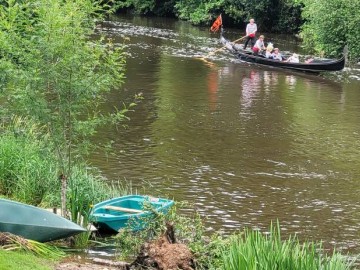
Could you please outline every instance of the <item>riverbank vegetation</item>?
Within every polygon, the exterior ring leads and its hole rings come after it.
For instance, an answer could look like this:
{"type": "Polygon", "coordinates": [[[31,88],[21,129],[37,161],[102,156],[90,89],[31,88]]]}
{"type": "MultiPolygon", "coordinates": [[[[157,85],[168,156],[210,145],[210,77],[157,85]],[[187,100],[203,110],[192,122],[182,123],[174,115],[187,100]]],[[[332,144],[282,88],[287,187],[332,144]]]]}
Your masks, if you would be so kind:
{"type": "Polygon", "coordinates": [[[348,0],[319,0],[315,1],[309,0],[295,0],[275,1],[261,0],[256,2],[247,0],[243,1],[212,0],[207,2],[196,0],[175,0],[161,1],[149,0],[145,1],[127,0],[116,2],[120,12],[129,11],[133,13],[143,15],[172,16],[180,19],[189,21],[196,25],[210,25],[220,13],[223,18],[223,24],[228,28],[233,27],[244,29],[249,19],[254,17],[258,26],[259,32],[288,33],[299,34],[304,41],[303,45],[309,52],[323,56],[336,57],[342,54],[345,45],[348,45],[349,56],[349,60],[355,62],[359,61],[360,55],[360,50],[358,45],[360,41],[360,30],[358,26],[360,22],[359,8],[360,2],[348,0]]]}
{"type": "MultiPolygon", "coordinates": [[[[220,269],[227,270],[250,269],[292,269],[297,270],[312,269],[345,270],[352,269],[353,261],[335,251],[331,254],[327,255],[321,244],[309,241],[300,242],[297,236],[291,235],[285,240],[281,235],[281,228],[279,222],[271,224],[268,232],[263,232],[246,228],[230,236],[221,235],[217,233],[211,234],[205,233],[205,228],[199,215],[195,212],[191,215],[182,215],[177,207],[185,207],[184,203],[178,203],[167,215],[159,214],[155,218],[145,230],[139,232],[121,231],[116,237],[121,256],[120,259],[132,258],[141,253],[140,260],[144,257],[142,253],[150,246],[156,248],[155,244],[161,245],[163,254],[157,254],[156,260],[162,258],[166,261],[156,263],[169,263],[164,254],[178,253],[183,255],[182,250],[171,250],[171,245],[165,245],[157,240],[163,238],[164,234],[168,235],[169,226],[174,229],[170,236],[176,243],[184,244],[190,249],[194,259],[193,263],[196,269],[220,269]]],[[[174,256],[172,263],[176,262],[178,256],[174,256]]],[[[183,262],[187,258],[182,257],[179,261],[183,262]]],[[[139,261],[139,255],[134,261],[139,261]]],[[[149,252],[145,253],[149,256],[149,252]]]]}
{"type": "Polygon", "coordinates": [[[304,6],[303,13],[302,13],[305,23],[302,27],[301,36],[304,42],[303,43],[306,48],[311,51],[330,56],[337,56],[341,54],[345,46],[348,45],[349,58],[351,61],[356,62],[360,60],[360,49],[359,45],[360,41],[360,14],[358,11],[360,8],[360,1],[342,0],[319,0],[315,1],[309,0],[303,0],[304,6]]]}
{"type": "MultiPolygon", "coordinates": [[[[18,128],[2,140],[9,160],[1,165],[6,171],[2,181],[1,192],[29,203],[31,196],[35,205],[41,203],[49,190],[54,191],[61,190],[61,207],[65,216],[70,204],[66,199],[67,197],[86,193],[88,198],[81,198],[82,203],[89,206],[96,199],[100,199],[99,193],[104,190],[97,185],[101,182],[88,173],[82,158],[93,145],[89,141],[90,137],[95,134],[99,127],[106,124],[117,124],[125,119],[126,112],[132,104],[120,110],[114,109],[107,113],[101,112],[101,106],[105,102],[107,92],[115,89],[119,91],[124,77],[125,57],[121,48],[115,47],[111,40],[104,37],[96,40],[91,39],[97,22],[107,13],[107,8],[94,1],[86,0],[69,1],[45,0],[27,2],[7,1],[6,5],[0,5],[0,69],[3,129],[10,123],[12,116],[20,117],[25,122],[31,122],[33,126],[23,126],[24,130],[18,128]],[[44,157],[40,162],[40,157],[44,157]]],[[[70,198],[74,203],[74,197],[70,198]]]]}
{"type": "Polygon", "coordinates": [[[239,27],[244,28],[249,19],[252,17],[256,18],[256,21],[262,32],[292,33],[298,30],[302,22],[301,15],[301,10],[302,4],[294,0],[276,1],[261,0],[256,2],[248,0],[242,1],[211,0],[206,2],[198,0],[169,0],[161,1],[149,0],[145,1],[129,0],[123,1],[115,1],[116,5],[122,10],[128,10],[136,14],[145,15],[168,16],[176,17],[183,20],[187,20],[196,25],[210,25],[215,18],[221,13],[224,21],[228,27],[239,27]]]}

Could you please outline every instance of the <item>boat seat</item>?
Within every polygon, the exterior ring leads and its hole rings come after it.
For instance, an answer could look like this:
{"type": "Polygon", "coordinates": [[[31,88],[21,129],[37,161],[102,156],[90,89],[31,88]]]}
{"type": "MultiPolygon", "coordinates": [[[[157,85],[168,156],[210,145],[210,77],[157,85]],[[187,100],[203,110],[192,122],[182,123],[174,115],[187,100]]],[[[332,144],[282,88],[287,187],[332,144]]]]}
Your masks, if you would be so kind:
{"type": "Polygon", "coordinates": [[[95,218],[96,221],[96,218],[105,218],[103,217],[108,218],[117,218],[118,216],[119,215],[115,215],[106,213],[97,213],[93,215],[95,218]]]}
{"type": "Polygon", "coordinates": [[[107,206],[102,207],[103,209],[110,210],[119,211],[129,213],[143,213],[145,212],[141,210],[128,208],[115,206],[109,205],[105,205],[107,206]]]}

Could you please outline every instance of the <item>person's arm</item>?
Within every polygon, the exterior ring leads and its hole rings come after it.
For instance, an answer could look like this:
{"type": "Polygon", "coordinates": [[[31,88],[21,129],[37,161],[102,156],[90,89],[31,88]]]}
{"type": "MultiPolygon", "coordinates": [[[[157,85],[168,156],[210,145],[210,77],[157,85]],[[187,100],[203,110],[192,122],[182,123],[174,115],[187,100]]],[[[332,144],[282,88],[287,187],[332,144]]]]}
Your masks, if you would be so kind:
{"type": "Polygon", "coordinates": [[[249,24],[247,24],[246,29],[246,35],[247,37],[250,33],[249,32],[249,24]]]}

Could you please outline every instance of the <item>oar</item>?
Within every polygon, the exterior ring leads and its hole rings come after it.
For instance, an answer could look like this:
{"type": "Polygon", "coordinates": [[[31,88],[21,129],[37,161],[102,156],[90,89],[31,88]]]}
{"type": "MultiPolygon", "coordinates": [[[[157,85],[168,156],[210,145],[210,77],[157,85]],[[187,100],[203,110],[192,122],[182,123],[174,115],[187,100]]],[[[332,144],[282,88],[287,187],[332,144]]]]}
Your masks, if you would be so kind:
{"type": "MultiPolygon", "coordinates": [[[[208,53],[208,57],[209,56],[216,53],[217,52],[222,50],[226,48],[226,46],[224,46],[220,48],[208,53]]],[[[231,42],[231,43],[235,43],[245,38],[246,37],[248,36],[244,36],[236,40],[231,42]]]]}

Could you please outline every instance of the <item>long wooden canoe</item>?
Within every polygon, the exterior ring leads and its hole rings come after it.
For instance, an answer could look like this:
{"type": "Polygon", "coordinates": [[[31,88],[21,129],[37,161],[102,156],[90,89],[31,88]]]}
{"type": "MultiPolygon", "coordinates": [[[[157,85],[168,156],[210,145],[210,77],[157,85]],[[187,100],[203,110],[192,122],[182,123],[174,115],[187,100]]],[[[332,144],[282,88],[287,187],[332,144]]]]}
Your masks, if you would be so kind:
{"type": "Polygon", "coordinates": [[[248,51],[243,50],[237,46],[235,46],[228,40],[221,36],[221,41],[227,49],[233,53],[238,58],[243,61],[280,68],[293,70],[307,72],[316,73],[334,71],[339,71],[343,69],[345,65],[345,56],[337,60],[323,59],[325,60],[316,60],[310,63],[295,63],[287,62],[265,58],[264,56],[260,55],[257,56],[248,51]]]}
{"type": "Polygon", "coordinates": [[[13,234],[21,236],[27,239],[35,240],[41,242],[45,242],[64,238],[86,231],[85,229],[74,223],[69,220],[43,209],[13,201],[4,199],[0,199],[0,232],[9,232],[13,234]]]}
{"type": "Polygon", "coordinates": [[[174,201],[166,199],[139,195],[130,195],[116,198],[101,202],[95,205],[90,215],[90,219],[96,228],[102,231],[117,232],[121,229],[127,228],[133,231],[141,230],[147,225],[147,221],[151,220],[154,215],[154,211],[164,213],[166,213],[174,203],[174,201]]]}

